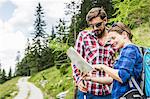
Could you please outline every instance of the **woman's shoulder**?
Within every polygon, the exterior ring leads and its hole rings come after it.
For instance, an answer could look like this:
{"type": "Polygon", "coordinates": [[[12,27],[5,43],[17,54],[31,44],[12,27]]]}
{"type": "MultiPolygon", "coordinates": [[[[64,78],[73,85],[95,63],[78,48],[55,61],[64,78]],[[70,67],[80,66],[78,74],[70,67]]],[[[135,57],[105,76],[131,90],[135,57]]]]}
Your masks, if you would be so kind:
{"type": "Polygon", "coordinates": [[[124,49],[137,50],[139,49],[137,45],[133,44],[128,44],[128,45],[124,47],[124,49]]]}
{"type": "Polygon", "coordinates": [[[133,44],[130,44],[124,47],[124,54],[126,51],[127,54],[125,55],[129,54],[140,55],[139,47],[137,45],[133,44]]]}

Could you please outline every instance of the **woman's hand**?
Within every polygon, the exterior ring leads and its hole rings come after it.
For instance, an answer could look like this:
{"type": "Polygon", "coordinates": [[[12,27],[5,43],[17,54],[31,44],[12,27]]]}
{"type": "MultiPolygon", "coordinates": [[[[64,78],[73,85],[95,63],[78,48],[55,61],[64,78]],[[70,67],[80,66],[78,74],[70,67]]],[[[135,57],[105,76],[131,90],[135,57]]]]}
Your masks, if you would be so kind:
{"type": "Polygon", "coordinates": [[[98,65],[93,65],[93,67],[95,70],[99,70],[99,71],[103,70],[103,66],[105,65],[102,64],[96,64],[98,65]]]}

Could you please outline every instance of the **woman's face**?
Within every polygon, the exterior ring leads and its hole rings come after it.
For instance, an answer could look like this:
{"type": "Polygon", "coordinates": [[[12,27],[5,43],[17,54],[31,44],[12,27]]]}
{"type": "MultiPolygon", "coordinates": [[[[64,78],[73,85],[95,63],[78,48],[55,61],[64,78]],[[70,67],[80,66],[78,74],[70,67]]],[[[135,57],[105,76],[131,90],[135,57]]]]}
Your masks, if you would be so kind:
{"type": "Polygon", "coordinates": [[[124,37],[125,36],[121,35],[115,31],[112,31],[108,33],[108,38],[111,39],[111,43],[112,43],[114,48],[119,49],[123,47],[124,45],[124,37]]]}

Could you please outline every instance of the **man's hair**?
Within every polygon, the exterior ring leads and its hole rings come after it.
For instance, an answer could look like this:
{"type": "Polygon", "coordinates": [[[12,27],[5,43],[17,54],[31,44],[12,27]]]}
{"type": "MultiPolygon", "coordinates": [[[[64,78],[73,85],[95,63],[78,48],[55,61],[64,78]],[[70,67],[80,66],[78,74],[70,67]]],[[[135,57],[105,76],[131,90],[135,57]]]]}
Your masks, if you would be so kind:
{"type": "Polygon", "coordinates": [[[116,31],[117,33],[122,34],[124,30],[126,32],[130,40],[132,41],[132,38],[133,36],[129,27],[121,22],[116,22],[118,23],[114,23],[110,29],[109,28],[108,32],[112,31],[116,31]]]}
{"type": "Polygon", "coordinates": [[[94,18],[99,17],[103,20],[106,16],[107,18],[107,15],[103,8],[101,7],[102,8],[98,7],[94,7],[96,8],[92,8],[88,13],[86,16],[86,19],[87,23],[93,19],[94,18]]]}

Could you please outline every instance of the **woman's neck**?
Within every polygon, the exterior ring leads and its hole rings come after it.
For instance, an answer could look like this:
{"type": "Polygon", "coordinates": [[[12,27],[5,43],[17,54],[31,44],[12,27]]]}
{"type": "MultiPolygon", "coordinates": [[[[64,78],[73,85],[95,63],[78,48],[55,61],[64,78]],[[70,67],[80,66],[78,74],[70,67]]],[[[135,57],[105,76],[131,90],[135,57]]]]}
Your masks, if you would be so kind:
{"type": "Polygon", "coordinates": [[[125,41],[125,43],[123,47],[124,47],[130,44],[134,44],[130,41],[125,41]]]}

